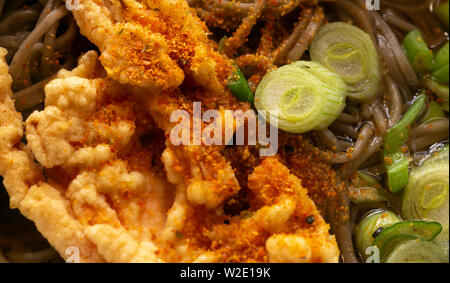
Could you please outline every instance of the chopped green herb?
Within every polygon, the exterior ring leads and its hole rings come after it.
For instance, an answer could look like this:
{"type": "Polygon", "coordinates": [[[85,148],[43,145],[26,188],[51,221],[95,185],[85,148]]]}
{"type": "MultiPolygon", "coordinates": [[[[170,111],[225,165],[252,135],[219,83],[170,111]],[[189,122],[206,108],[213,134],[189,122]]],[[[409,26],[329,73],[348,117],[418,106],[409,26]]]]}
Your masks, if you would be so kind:
{"type": "Polygon", "coordinates": [[[251,103],[255,102],[254,101],[254,97],[250,87],[247,80],[239,68],[236,65],[236,69],[233,73],[229,79],[228,87],[236,97],[243,101],[251,103]]]}
{"type": "Polygon", "coordinates": [[[144,49],[140,52],[143,53],[148,49],[148,46],[149,48],[148,44],[146,45],[145,45],[144,49]]]}
{"type": "Polygon", "coordinates": [[[249,211],[243,211],[240,216],[242,220],[243,219],[248,219],[252,217],[253,215],[254,214],[249,211]]]}

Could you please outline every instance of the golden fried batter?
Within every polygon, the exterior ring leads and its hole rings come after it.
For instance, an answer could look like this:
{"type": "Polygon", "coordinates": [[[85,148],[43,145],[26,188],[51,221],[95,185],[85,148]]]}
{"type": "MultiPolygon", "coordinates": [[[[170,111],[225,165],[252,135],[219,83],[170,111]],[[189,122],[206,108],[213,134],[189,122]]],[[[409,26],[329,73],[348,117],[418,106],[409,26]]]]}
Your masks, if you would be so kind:
{"type": "Polygon", "coordinates": [[[70,203],[63,198],[59,190],[44,182],[44,177],[37,164],[33,162],[31,156],[21,142],[23,131],[21,115],[15,111],[12,98],[11,86],[12,80],[8,73],[8,67],[4,59],[7,50],[0,48],[0,110],[2,114],[0,118],[0,173],[4,178],[4,184],[10,196],[10,204],[12,208],[19,208],[26,217],[34,221],[39,230],[44,234],[56,250],[64,257],[67,247],[76,246],[80,252],[80,260],[87,262],[100,262],[104,259],[97,253],[92,243],[88,241],[79,223],[70,213],[70,203]]]}
{"type": "MultiPolygon", "coordinates": [[[[1,123],[1,141],[7,140],[8,133],[16,131],[16,141],[4,143],[10,149],[1,152],[1,172],[6,178],[17,169],[34,171],[37,179],[29,180],[30,174],[16,175],[15,181],[23,183],[23,191],[12,189],[11,183],[5,182],[11,196],[23,214],[35,222],[37,227],[63,257],[67,257],[66,248],[73,247],[80,249],[80,261],[139,262],[269,262],[336,262],[339,254],[334,237],[328,234],[329,227],[323,220],[298,179],[275,158],[266,158],[249,177],[248,184],[251,194],[248,199],[250,208],[237,216],[228,216],[220,210],[213,211],[188,199],[188,190],[183,186],[171,187],[157,163],[160,158],[164,160],[168,178],[184,178],[177,171],[177,164],[172,163],[172,150],[167,148],[161,158],[163,138],[148,115],[144,105],[119,84],[103,76],[104,72],[98,64],[96,52],[89,52],[80,59],[80,66],[71,72],[62,71],[46,87],[46,108],[40,112],[34,112],[26,122],[28,148],[45,170],[47,181],[43,181],[42,175],[23,149],[14,149],[14,144],[20,141],[20,116],[13,110],[11,96],[3,98],[1,106],[10,113],[12,123],[10,129],[1,123]],[[15,167],[7,167],[10,152],[25,155],[25,161],[15,167]]],[[[0,79],[6,80],[5,88],[11,81],[8,74],[1,73],[0,79]]]]}
{"type": "MultiPolygon", "coordinates": [[[[102,52],[101,60],[109,76],[121,83],[131,85],[128,89],[142,101],[149,100],[148,108],[158,126],[169,136],[174,123],[170,123],[171,114],[176,110],[184,109],[192,111],[192,101],[200,101],[206,109],[249,109],[248,104],[238,102],[224,86],[233,69],[232,62],[215,51],[212,42],[208,39],[206,26],[202,23],[184,0],[158,1],[128,1],[80,1],[80,7],[74,13],[81,30],[91,41],[98,45],[102,52]],[[184,88],[180,89],[173,89],[183,84],[184,88]]],[[[198,204],[206,204],[211,209],[215,209],[226,199],[239,191],[239,186],[232,169],[220,152],[221,147],[191,146],[172,147],[168,139],[167,144],[171,154],[170,162],[177,165],[177,172],[182,178],[169,178],[170,181],[188,191],[187,198],[198,204]]],[[[171,236],[175,235],[176,230],[172,229],[171,236]]]]}
{"type": "Polygon", "coordinates": [[[249,209],[234,217],[228,217],[224,215],[208,215],[200,208],[188,207],[186,226],[181,231],[182,241],[192,242],[196,250],[205,250],[205,254],[197,260],[208,261],[233,262],[338,262],[339,251],[334,237],[329,234],[329,226],[323,219],[312,202],[307,195],[307,191],[300,185],[301,181],[293,175],[275,157],[268,157],[261,163],[249,177],[248,184],[250,191],[249,201],[250,205],[249,209]],[[315,220],[311,223],[306,222],[308,217],[315,220]]]}
{"type": "Polygon", "coordinates": [[[159,90],[173,89],[180,86],[186,76],[192,77],[198,84],[219,93],[225,92],[221,80],[226,79],[231,69],[231,64],[219,54],[215,53],[207,36],[208,32],[206,25],[202,23],[184,0],[173,0],[169,1],[151,0],[142,1],[128,0],[112,0],[108,1],[96,0],[81,0],[79,9],[74,11],[74,15],[82,33],[98,46],[102,53],[101,60],[109,76],[121,83],[159,90]]]}

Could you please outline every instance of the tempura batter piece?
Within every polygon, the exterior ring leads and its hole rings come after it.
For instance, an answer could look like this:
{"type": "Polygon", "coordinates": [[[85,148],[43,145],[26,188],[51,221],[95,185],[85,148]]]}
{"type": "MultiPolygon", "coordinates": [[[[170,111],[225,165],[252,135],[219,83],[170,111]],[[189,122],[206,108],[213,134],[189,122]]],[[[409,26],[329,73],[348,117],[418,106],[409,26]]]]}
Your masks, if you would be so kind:
{"type": "MultiPolygon", "coordinates": [[[[161,168],[157,169],[153,168],[153,164],[158,161],[157,144],[152,144],[146,147],[139,139],[142,134],[150,132],[155,127],[152,119],[123,87],[113,80],[102,77],[102,68],[98,65],[95,52],[90,52],[82,58],[83,64],[72,72],[63,72],[46,86],[46,108],[42,111],[33,113],[26,122],[28,145],[38,161],[44,166],[51,185],[61,189],[61,194],[70,205],[70,213],[78,222],[81,231],[85,233],[97,252],[108,261],[117,262],[159,262],[159,257],[155,254],[157,247],[153,241],[163,227],[168,207],[167,196],[171,190],[162,174],[161,168]]],[[[150,142],[157,141],[157,136],[150,136],[150,142]]],[[[50,235],[44,235],[51,239],[52,234],[58,231],[47,231],[50,235]]]]}
{"type": "Polygon", "coordinates": [[[12,208],[18,208],[27,218],[31,219],[62,257],[67,257],[66,250],[70,247],[76,247],[80,253],[80,261],[87,262],[103,262],[103,258],[96,252],[95,247],[87,239],[79,223],[72,215],[70,211],[70,205],[58,189],[44,182],[44,177],[38,165],[34,163],[30,154],[24,147],[21,140],[23,134],[22,117],[14,108],[11,87],[12,80],[8,73],[8,67],[4,59],[7,50],[0,48],[0,174],[4,179],[4,184],[10,196],[10,204],[12,208]]]}
{"type": "Polygon", "coordinates": [[[214,51],[207,36],[208,32],[206,26],[202,23],[184,0],[172,0],[168,1],[152,0],[143,1],[127,0],[112,0],[108,1],[94,0],[81,0],[79,9],[73,11],[76,20],[83,34],[100,48],[102,53],[101,60],[110,77],[123,84],[128,84],[158,90],[174,89],[182,83],[186,75],[191,77],[200,85],[220,93],[224,92],[223,81],[229,76],[232,64],[214,51]]]}
{"type": "Polygon", "coordinates": [[[222,213],[209,213],[200,207],[190,206],[183,191],[177,191],[173,212],[184,215],[186,219],[183,226],[179,224],[174,217],[167,222],[174,221],[174,227],[178,227],[177,237],[173,242],[189,251],[185,256],[181,254],[169,253],[170,258],[174,261],[219,262],[338,262],[339,252],[335,238],[329,234],[330,227],[325,222],[312,201],[307,194],[307,190],[302,187],[300,180],[293,175],[274,157],[266,158],[250,175],[248,184],[250,191],[248,198],[250,208],[239,215],[230,217],[222,213]]]}
{"type": "Polygon", "coordinates": [[[255,217],[259,216],[266,230],[277,232],[266,241],[266,248],[271,262],[338,262],[339,252],[335,238],[329,234],[330,226],[324,220],[313,202],[308,195],[308,191],[301,186],[301,181],[275,158],[267,158],[262,164],[255,169],[254,173],[250,176],[248,185],[252,194],[250,201],[253,207],[261,207],[255,217]]]}
{"type": "MultiPolygon", "coordinates": [[[[328,233],[329,227],[323,220],[298,179],[274,157],[266,158],[249,177],[249,210],[235,216],[225,215],[214,199],[206,195],[201,205],[193,199],[185,182],[184,171],[179,171],[180,165],[173,147],[167,148],[161,156],[164,138],[155,131],[155,125],[147,112],[147,105],[142,103],[138,96],[112,80],[104,77],[95,52],[89,52],[80,59],[81,65],[71,72],[61,71],[56,78],[46,86],[46,108],[42,111],[33,113],[26,123],[29,150],[43,166],[47,177],[46,183],[37,168],[26,164],[33,164],[29,155],[20,170],[31,168],[39,178],[28,184],[26,174],[17,177],[24,185],[24,193],[13,189],[10,183],[5,183],[13,199],[20,197],[17,205],[24,215],[36,223],[38,229],[65,259],[73,255],[67,251],[79,250],[80,261],[85,262],[264,262],[337,262],[339,252],[333,236],[328,233]],[[160,158],[164,161],[167,177],[176,187],[170,186],[158,162],[160,158]]],[[[5,157],[14,148],[9,141],[10,151],[0,153],[0,167],[2,175],[7,176],[15,170],[5,157]]],[[[9,140],[7,133],[20,130],[20,123],[13,123],[10,130],[2,120],[0,141],[9,140]]],[[[1,106],[7,105],[8,120],[21,120],[13,110],[10,98],[3,98],[1,106]]],[[[201,155],[199,163],[206,162],[206,157],[201,155]]]]}
{"type": "MultiPolygon", "coordinates": [[[[240,188],[234,174],[234,170],[229,163],[223,156],[220,151],[223,146],[189,145],[173,145],[170,139],[166,143],[167,147],[166,151],[170,151],[171,156],[170,161],[165,159],[163,163],[172,163],[178,177],[173,177],[168,179],[175,184],[184,186],[187,191],[187,196],[190,201],[199,205],[206,205],[210,209],[216,209],[228,198],[232,196],[238,192],[240,188]]],[[[166,132],[167,136],[171,136],[171,131],[175,124],[171,122],[171,114],[178,110],[185,110],[192,115],[192,104],[177,93],[171,94],[163,93],[159,94],[155,93],[148,100],[148,107],[149,111],[155,119],[158,126],[166,132]]],[[[200,121],[203,127],[206,126],[200,121]]],[[[162,157],[168,156],[167,154],[162,157]]]]}
{"type": "Polygon", "coordinates": [[[4,59],[7,52],[4,48],[0,48],[0,173],[4,178],[4,183],[10,196],[11,207],[17,208],[27,192],[29,184],[34,184],[44,179],[40,173],[37,165],[32,162],[28,153],[24,150],[24,146],[21,141],[23,134],[22,115],[15,110],[11,88],[12,80],[8,72],[8,66],[4,59]]]}
{"type": "MultiPolygon", "coordinates": [[[[227,109],[249,109],[248,104],[239,103],[225,86],[233,68],[232,63],[214,50],[214,45],[207,37],[208,31],[206,27],[199,19],[184,0],[158,1],[137,1],[131,0],[119,1],[80,1],[80,6],[74,14],[82,32],[102,50],[101,61],[110,77],[123,84],[130,85],[129,91],[140,97],[142,101],[149,100],[148,109],[158,126],[169,136],[174,123],[170,123],[171,114],[177,110],[192,108],[192,101],[200,101],[206,109],[216,109],[220,107],[227,109]],[[199,89],[193,93],[175,88],[183,84],[199,89]]],[[[172,148],[178,167],[178,173],[184,175],[183,180],[173,184],[185,186],[188,191],[188,198],[199,205],[207,205],[211,210],[219,207],[223,201],[234,194],[240,189],[232,169],[220,152],[221,147],[190,146],[171,147],[168,140],[167,145],[172,148]]]]}
{"type": "MultiPolygon", "coordinates": [[[[0,130],[2,144],[0,158],[0,172],[5,178],[5,184],[16,207],[28,218],[35,222],[38,229],[65,259],[78,254],[80,262],[158,262],[162,260],[155,254],[157,249],[154,240],[164,225],[166,212],[170,205],[171,186],[165,180],[159,161],[162,148],[159,143],[164,141],[155,134],[144,145],[139,138],[144,133],[151,133],[155,126],[152,120],[120,85],[110,79],[102,78],[105,72],[99,63],[95,52],[89,52],[80,59],[80,66],[71,72],[62,70],[56,78],[46,86],[46,108],[40,112],[34,112],[26,122],[28,147],[32,155],[43,165],[47,181],[27,153],[20,144],[21,116],[14,111],[9,89],[11,80],[5,71],[0,75],[6,95],[0,104],[7,114],[1,116],[0,130]]],[[[3,61],[2,70],[8,69],[3,61]]]]}

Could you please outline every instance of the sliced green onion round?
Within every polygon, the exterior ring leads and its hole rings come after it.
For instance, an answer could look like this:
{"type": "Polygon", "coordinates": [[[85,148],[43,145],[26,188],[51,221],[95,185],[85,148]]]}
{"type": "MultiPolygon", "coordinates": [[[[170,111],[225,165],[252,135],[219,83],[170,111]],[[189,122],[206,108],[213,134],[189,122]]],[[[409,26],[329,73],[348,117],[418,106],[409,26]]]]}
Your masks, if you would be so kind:
{"type": "Polygon", "coordinates": [[[388,131],[384,147],[384,158],[388,181],[389,189],[392,193],[397,193],[407,185],[409,177],[409,168],[408,170],[409,161],[405,154],[402,152],[401,148],[409,138],[409,129],[412,124],[418,117],[424,109],[426,102],[426,96],[423,94],[418,96],[414,103],[407,111],[402,119],[388,131]]]}
{"type": "Polygon", "coordinates": [[[435,64],[434,64],[432,76],[437,82],[447,84],[449,83],[449,42],[447,42],[438,52],[436,55],[435,60],[435,64]]]}
{"type": "Polygon", "coordinates": [[[361,183],[366,184],[364,185],[368,186],[376,188],[383,189],[382,185],[380,184],[376,178],[363,171],[359,170],[358,172],[357,170],[357,177],[360,179],[361,183]]]}
{"type": "Polygon", "coordinates": [[[379,64],[379,60],[376,49],[369,35],[360,29],[350,24],[340,22],[336,22],[325,25],[321,27],[311,46],[310,53],[312,60],[320,63],[332,71],[341,76],[348,86],[348,96],[359,101],[369,101],[373,99],[378,95],[380,87],[381,79],[379,64]]]}
{"type": "Polygon", "coordinates": [[[380,232],[385,228],[390,226],[401,221],[401,219],[394,213],[390,211],[380,210],[376,210],[366,215],[363,219],[359,224],[357,228],[356,239],[356,245],[358,250],[362,256],[366,256],[366,249],[373,245],[376,236],[380,232]]]}
{"type": "Polygon", "coordinates": [[[357,171],[357,175],[352,179],[352,186],[349,187],[349,192],[351,200],[354,203],[381,202],[387,202],[390,198],[387,192],[381,185],[376,178],[362,171],[357,171]]]}
{"type": "Polygon", "coordinates": [[[438,238],[441,240],[441,244],[448,242],[443,247],[448,255],[449,199],[449,149],[448,146],[424,162],[422,165],[415,168],[411,171],[409,182],[404,192],[402,202],[402,213],[405,218],[411,220],[424,220],[437,221],[442,225],[444,230],[438,238]]]}
{"type": "Polygon", "coordinates": [[[373,243],[379,248],[381,259],[384,263],[391,253],[400,245],[410,240],[425,241],[431,241],[435,239],[438,234],[442,231],[442,226],[437,222],[413,221],[405,221],[397,223],[382,230],[375,238],[373,243]]]}
{"type": "Polygon", "coordinates": [[[392,193],[396,193],[400,191],[408,184],[409,176],[409,160],[403,152],[399,151],[389,156],[386,160],[390,160],[387,162],[385,160],[387,174],[388,188],[392,193]]]}
{"type": "Polygon", "coordinates": [[[346,105],[347,86],[343,80],[337,75],[318,63],[306,61],[298,61],[280,68],[267,74],[263,79],[256,90],[255,99],[255,106],[260,111],[266,111],[267,116],[270,116],[270,122],[274,121],[278,121],[278,128],[284,131],[292,133],[304,133],[313,130],[323,130],[327,128],[337,119],[344,109],[346,105]]]}
{"type": "Polygon", "coordinates": [[[446,27],[448,30],[449,26],[449,1],[445,1],[444,3],[440,4],[437,8],[435,12],[441,21],[446,27]]]}
{"type": "Polygon", "coordinates": [[[440,83],[447,84],[449,83],[449,66],[447,63],[447,65],[433,72],[432,75],[433,79],[440,83]]]}
{"type": "Polygon", "coordinates": [[[381,202],[385,202],[389,201],[389,198],[385,191],[382,189],[371,187],[350,187],[349,190],[349,194],[351,201],[352,202],[357,204],[360,203],[381,202]]]}
{"type": "Polygon", "coordinates": [[[448,85],[444,85],[437,82],[431,78],[427,76],[424,80],[424,85],[429,89],[439,98],[438,102],[444,110],[448,112],[449,110],[449,87],[448,85]]]}
{"type": "Polygon", "coordinates": [[[434,57],[432,51],[428,47],[421,34],[419,30],[413,30],[406,35],[403,41],[402,45],[406,53],[409,60],[413,66],[417,73],[422,74],[430,71],[433,69],[434,57]]]}
{"type": "Polygon", "coordinates": [[[412,124],[418,117],[421,113],[425,107],[426,103],[426,97],[423,93],[416,98],[416,99],[411,107],[410,107],[401,120],[390,129],[387,134],[385,143],[384,148],[385,155],[387,155],[398,152],[400,149],[409,138],[409,129],[412,124]]]}
{"type": "Polygon", "coordinates": [[[438,52],[436,55],[435,60],[435,62],[433,70],[435,71],[440,69],[446,66],[447,65],[449,65],[449,55],[450,49],[449,42],[447,42],[438,52]]]}
{"type": "Polygon", "coordinates": [[[433,99],[430,103],[428,108],[423,118],[420,123],[426,124],[446,118],[445,114],[443,110],[439,104],[435,101],[433,99]]]}
{"type": "Polygon", "coordinates": [[[444,252],[441,247],[432,242],[428,241],[422,241],[415,239],[413,240],[405,241],[396,247],[386,258],[384,262],[387,263],[444,263],[448,260],[444,252]]]}

